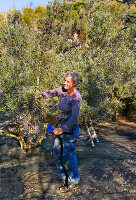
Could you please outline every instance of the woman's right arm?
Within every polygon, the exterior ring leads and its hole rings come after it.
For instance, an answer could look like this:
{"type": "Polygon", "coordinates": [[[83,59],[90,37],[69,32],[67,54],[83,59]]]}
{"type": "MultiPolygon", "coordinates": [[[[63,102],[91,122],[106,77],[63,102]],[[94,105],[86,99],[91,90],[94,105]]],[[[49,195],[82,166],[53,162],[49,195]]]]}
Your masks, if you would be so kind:
{"type": "Polygon", "coordinates": [[[61,87],[51,90],[43,92],[40,93],[41,96],[45,98],[53,97],[58,96],[60,96],[61,90],[62,92],[62,87],[61,87]]]}

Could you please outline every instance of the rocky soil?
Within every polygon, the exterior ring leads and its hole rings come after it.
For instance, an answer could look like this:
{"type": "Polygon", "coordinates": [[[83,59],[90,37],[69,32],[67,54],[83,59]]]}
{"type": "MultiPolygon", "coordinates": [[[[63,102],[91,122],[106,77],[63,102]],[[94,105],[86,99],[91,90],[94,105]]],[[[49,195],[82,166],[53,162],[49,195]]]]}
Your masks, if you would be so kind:
{"type": "Polygon", "coordinates": [[[26,153],[21,151],[19,143],[15,138],[11,138],[7,136],[0,135],[0,200],[26,200],[30,199],[35,200],[67,200],[65,199],[74,200],[136,200],[136,123],[128,122],[124,120],[117,121],[119,122],[106,123],[96,128],[97,133],[100,143],[96,143],[95,147],[92,147],[86,131],[80,130],[80,136],[77,145],[77,154],[79,166],[79,170],[81,178],[81,182],[77,191],[65,193],[56,193],[56,189],[60,184],[57,179],[57,173],[52,153],[52,136],[49,136],[48,140],[43,141],[41,146],[30,150],[26,153]]]}

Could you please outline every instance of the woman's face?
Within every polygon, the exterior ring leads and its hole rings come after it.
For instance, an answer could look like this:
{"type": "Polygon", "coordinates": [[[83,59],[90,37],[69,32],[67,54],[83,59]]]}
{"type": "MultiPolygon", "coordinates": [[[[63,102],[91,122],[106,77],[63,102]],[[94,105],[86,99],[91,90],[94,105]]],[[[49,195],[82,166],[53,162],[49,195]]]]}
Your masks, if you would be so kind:
{"type": "Polygon", "coordinates": [[[69,90],[74,88],[76,84],[75,85],[71,77],[65,77],[64,84],[64,88],[68,90],[69,90]]]}

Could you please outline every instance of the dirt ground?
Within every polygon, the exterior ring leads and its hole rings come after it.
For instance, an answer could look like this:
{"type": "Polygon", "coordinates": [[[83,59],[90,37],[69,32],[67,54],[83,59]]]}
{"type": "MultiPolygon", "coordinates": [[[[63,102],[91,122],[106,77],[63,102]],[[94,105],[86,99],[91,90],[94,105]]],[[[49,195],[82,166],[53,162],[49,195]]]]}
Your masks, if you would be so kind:
{"type": "Polygon", "coordinates": [[[41,146],[26,153],[21,151],[18,141],[14,138],[0,135],[0,200],[26,200],[30,199],[35,200],[67,200],[65,199],[74,200],[136,200],[136,123],[128,122],[124,120],[117,121],[119,122],[106,123],[96,128],[97,133],[100,143],[96,143],[95,147],[92,147],[86,131],[80,130],[80,136],[77,145],[77,153],[81,182],[78,190],[74,192],[62,193],[63,194],[56,193],[56,189],[60,184],[57,179],[57,172],[52,153],[52,136],[43,142],[41,146]]]}

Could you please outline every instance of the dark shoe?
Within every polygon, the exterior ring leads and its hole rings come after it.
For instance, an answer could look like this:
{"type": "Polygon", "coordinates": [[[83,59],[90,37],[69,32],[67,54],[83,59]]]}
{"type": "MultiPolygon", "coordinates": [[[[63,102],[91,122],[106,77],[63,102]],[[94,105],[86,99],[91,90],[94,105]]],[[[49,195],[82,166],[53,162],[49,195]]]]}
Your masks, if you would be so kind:
{"type": "Polygon", "coordinates": [[[73,184],[75,185],[68,185],[70,186],[64,185],[61,186],[55,191],[59,193],[64,193],[68,192],[75,191],[78,189],[77,184],[73,184]]]}

